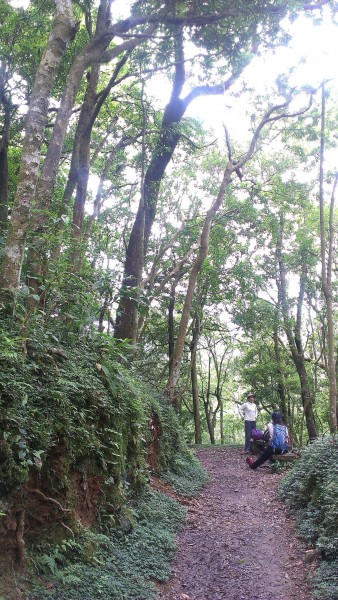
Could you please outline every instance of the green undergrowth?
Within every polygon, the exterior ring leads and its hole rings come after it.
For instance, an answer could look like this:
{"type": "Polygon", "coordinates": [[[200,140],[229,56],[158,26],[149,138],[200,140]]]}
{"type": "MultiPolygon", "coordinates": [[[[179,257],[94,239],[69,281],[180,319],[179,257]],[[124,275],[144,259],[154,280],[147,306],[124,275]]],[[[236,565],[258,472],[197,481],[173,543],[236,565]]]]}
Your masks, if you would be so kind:
{"type": "Polygon", "coordinates": [[[85,481],[94,476],[104,478],[104,497],[101,503],[104,514],[119,508],[130,494],[143,489],[149,480],[148,449],[153,440],[154,430],[150,425],[153,421],[159,425],[156,442],[156,471],[175,475],[178,487],[183,490],[179,479],[186,470],[188,480],[190,470],[194,470],[193,479],[201,468],[187,446],[175,412],[164,395],[159,394],[143,381],[124,349],[117,345],[112,338],[102,335],[83,340],[79,335],[65,339],[50,332],[36,330],[34,339],[29,339],[26,356],[22,352],[23,340],[12,331],[10,337],[0,322],[0,336],[4,342],[0,352],[0,499],[4,499],[38,473],[46,494],[53,496],[66,493],[69,498],[72,489],[71,472],[79,472],[85,481]],[[55,457],[64,456],[60,472],[61,460],[56,474],[55,457]],[[109,505],[109,511],[105,511],[104,504],[109,505]]]}
{"type": "MultiPolygon", "coordinates": [[[[10,515],[25,514],[24,537],[27,571],[22,575],[30,580],[25,589],[25,597],[37,599],[54,598],[59,600],[108,599],[150,600],[155,597],[155,581],[163,581],[169,576],[171,559],[175,550],[174,535],[184,517],[184,510],[172,499],[150,490],[149,452],[155,448],[153,454],[155,473],[166,480],[182,495],[192,495],[206,483],[206,473],[186,443],[175,412],[165,396],[152,389],[142,378],[130,351],[105,335],[83,336],[47,330],[35,324],[34,334],[24,340],[13,323],[0,322],[0,513],[0,541],[15,549],[15,537],[6,520],[10,515]],[[42,585],[30,593],[32,576],[42,578],[42,585]],[[90,516],[87,530],[81,523],[90,516]]],[[[15,553],[8,560],[9,570],[15,561],[15,553]]],[[[8,598],[17,597],[15,590],[8,598]]]]}
{"type": "Polygon", "coordinates": [[[316,548],[321,558],[314,587],[313,597],[317,600],[331,600],[338,597],[338,457],[338,436],[326,436],[309,445],[303,452],[300,460],[296,462],[291,471],[283,480],[280,487],[281,496],[295,513],[300,534],[306,542],[316,548]]]}
{"type": "Polygon", "coordinates": [[[148,491],[142,499],[130,506],[131,522],[130,531],[117,530],[105,533],[92,531],[85,532],[75,540],[47,549],[43,554],[43,548],[39,548],[39,557],[34,563],[42,582],[27,598],[31,600],[46,600],[51,598],[61,600],[105,599],[110,600],[153,600],[156,596],[156,582],[164,582],[170,576],[170,563],[175,551],[175,535],[185,518],[185,510],[173,499],[159,492],[148,491]]]}
{"type": "Polygon", "coordinates": [[[202,486],[206,484],[208,480],[208,475],[199,462],[194,456],[177,457],[171,468],[171,471],[166,471],[161,474],[162,478],[167,482],[181,495],[189,497],[194,496],[202,486]]]}
{"type": "Polygon", "coordinates": [[[284,462],[276,460],[272,463],[271,468],[272,472],[277,473],[284,473],[292,470],[295,463],[291,462],[284,462]]]}

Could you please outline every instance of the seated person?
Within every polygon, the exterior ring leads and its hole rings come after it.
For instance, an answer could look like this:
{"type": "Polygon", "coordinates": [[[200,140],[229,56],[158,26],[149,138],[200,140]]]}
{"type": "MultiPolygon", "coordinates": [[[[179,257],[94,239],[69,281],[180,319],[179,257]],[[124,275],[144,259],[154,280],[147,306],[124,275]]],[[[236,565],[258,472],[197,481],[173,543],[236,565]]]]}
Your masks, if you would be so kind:
{"type": "Polygon", "coordinates": [[[268,424],[268,430],[271,436],[268,446],[259,457],[258,459],[248,458],[246,461],[251,469],[256,469],[270,458],[274,453],[279,454],[287,453],[289,436],[287,427],[283,424],[281,416],[279,412],[273,412],[271,416],[272,422],[268,424]]]}

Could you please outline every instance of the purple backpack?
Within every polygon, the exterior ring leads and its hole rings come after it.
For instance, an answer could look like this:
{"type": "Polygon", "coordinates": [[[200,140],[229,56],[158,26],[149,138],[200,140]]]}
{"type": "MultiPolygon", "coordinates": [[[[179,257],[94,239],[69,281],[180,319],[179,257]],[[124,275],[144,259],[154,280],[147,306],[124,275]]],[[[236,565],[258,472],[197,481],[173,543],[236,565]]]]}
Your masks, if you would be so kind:
{"type": "Polygon", "coordinates": [[[252,429],[251,434],[251,436],[254,441],[259,440],[263,440],[264,434],[262,430],[255,428],[257,429],[252,429]]]}

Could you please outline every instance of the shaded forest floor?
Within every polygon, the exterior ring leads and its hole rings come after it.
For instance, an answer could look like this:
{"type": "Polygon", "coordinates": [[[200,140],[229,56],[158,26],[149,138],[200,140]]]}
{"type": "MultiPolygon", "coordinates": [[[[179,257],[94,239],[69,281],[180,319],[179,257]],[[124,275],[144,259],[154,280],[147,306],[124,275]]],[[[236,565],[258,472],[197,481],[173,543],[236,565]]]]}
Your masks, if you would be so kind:
{"type": "Polygon", "coordinates": [[[187,523],[177,538],[178,550],[173,566],[173,576],[170,581],[159,586],[159,599],[164,600],[271,600],[294,600],[311,600],[308,578],[315,566],[311,563],[311,551],[308,553],[296,535],[293,521],[288,514],[284,504],[277,499],[278,484],[282,475],[273,472],[268,462],[256,471],[251,471],[245,462],[245,456],[242,451],[233,449],[198,449],[196,453],[209,474],[210,482],[198,496],[184,503],[188,507],[187,523]]]}

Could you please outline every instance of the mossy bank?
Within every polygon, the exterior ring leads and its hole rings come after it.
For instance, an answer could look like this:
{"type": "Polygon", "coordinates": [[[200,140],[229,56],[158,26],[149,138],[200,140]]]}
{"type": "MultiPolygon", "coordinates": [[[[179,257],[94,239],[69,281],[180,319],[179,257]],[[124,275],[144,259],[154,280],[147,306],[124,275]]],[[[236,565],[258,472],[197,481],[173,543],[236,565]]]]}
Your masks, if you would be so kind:
{"type": "MultiPolygon", "coordinates": [[[[0,474],[1,512],[0,539],[3,550],[1,564],[3,573],[21,572],[31,582],[35,575],[47,575],[52,582],[46,596],[60,598],[59,581],[70,586],[65,598],[152,598],[149,586],[142,580],[163,579],[168,573],[168,561],[173,548],[173,533],[184,516],[178,504],[150,490],[150,474],[155,472],[171,480],[181,493],[191,493],[205,482],[205,473],[186,445],[175,413],[165,396],[161,396],[142,381],[130,357],[126,357],[112,340],[105,336],[98,336],[94,339],[73,339],[64,344],[52,334],[37,336],[26,345],[28,351],[22,354],[22,340],[11,335],[8,339],[2,328],[0,399],[0,474]],[[123,583],[115,581],[117,571],[123,575],[121,561],[130,580],[129,561],[145,564],[133,571],[138,579],[133,585],[139,595],[123,595],[123,583]],[[166,556],[166,566],[150,566],[151,552],[137,552],[137,545],[143,532],[156,557],[162,550],[166,556]],[[155,515],[159,511],[156,527],[148,524],[146,516],[155,515]],[[101,574],[107,570],[103,583],[95,570],[99,564],[101,574]],[[129,559],[118,557],[123,556],[129,546],[132,551],[129,559]],[[81,572],[85,564],[88,572],[85,582],[81,572]],[[77,585],[77,595],[72,595],[71,587],[77,585]],[[142,585],[148,590],[142,595],[142,585]],[[171,514],[170,522],[165,516],[171,514]]],[[[35,597],[45,597],[41,589],[35,597]]],[[[30,582],[25,592],[26,598],[31,586],[30,582]]]]}

